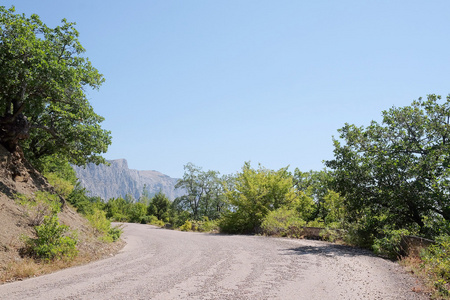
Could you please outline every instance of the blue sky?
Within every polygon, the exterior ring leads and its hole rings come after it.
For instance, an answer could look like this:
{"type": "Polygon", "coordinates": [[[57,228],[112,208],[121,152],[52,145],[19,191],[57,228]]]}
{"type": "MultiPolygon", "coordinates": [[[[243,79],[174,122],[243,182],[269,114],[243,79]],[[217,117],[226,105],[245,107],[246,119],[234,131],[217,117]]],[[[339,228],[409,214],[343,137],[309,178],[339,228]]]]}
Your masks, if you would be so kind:
{"type": "Polygon", "coordinates": [[[312,1],[210,0],[110,1],[80,0],[76,1],[36,0],[6,1],[0,2],[7,7],[15,5],[16,11],[28,15],[36,12],[48,26],[57,26],[62,18],[76,22],[81,42],[94,66],[105,76],[106,81],[99,91],[89,91],[89,99],[96,112],[106,118],[103,127],[112,131],[113,143],[105,157],[109,159],[126,158],[131,169],[156,170],[173,177],[181,177],[185,163],[191,162],[208,170],[216,170],[223,174],[238,173],[246,160],[275,170],[290,164],[291,170],[297,167],[304,171],[323,169],[322,161],[333,157],[332,137],[346,122],[358,125],[368,125],[371,120],[380,120],[381,111],[391,107],[409,105],[413,100],[431,93],[446,95],[450,92],[450,17],[450,1],[312,1]]]}

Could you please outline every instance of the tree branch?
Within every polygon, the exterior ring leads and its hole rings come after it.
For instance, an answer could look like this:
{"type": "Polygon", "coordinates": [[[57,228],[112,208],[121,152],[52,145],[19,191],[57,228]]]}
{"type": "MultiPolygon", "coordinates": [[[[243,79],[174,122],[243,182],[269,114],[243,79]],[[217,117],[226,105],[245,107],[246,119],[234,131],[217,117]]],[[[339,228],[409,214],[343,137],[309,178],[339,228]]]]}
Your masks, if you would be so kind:
{"type": "Polygon", "coordinates": [[[30,127],[33,128],[42,129],[51,134],[53,138],[58,139],[59,137],[58,133],[56,131],[53,127],[44,126],[44,125],[35,124],[30,127]]]}

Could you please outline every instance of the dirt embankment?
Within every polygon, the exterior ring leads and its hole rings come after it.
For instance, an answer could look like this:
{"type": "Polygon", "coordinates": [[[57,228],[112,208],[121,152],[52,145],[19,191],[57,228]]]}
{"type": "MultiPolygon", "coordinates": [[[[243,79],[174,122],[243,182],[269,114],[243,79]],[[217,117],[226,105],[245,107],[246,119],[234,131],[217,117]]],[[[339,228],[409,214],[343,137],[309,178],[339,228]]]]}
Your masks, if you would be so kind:
{"type": "Polygon", "coordinates": [[[123,246],[123,242],[106,244],[97,240],[97,234],[84,218],[68,205],[64,206],[63,210],[58,214],[60,222],[68,226],[77,233],[79,240],[78,248],[80,251],[77,259],[69,263],[39,264],[20,255],[20,249],[24,246],[21,236],[33,236],[33,228],[30,224],[30,216],[26,209],[15,200],[17,194],[33,197],[34,192],[41,191],[53,192],[53,190],[44,177],[19,156],[13,156],[0,145],[0,284],[9,281],[35,276],[73,265],[81,264],[114,254],[123,246]]]}

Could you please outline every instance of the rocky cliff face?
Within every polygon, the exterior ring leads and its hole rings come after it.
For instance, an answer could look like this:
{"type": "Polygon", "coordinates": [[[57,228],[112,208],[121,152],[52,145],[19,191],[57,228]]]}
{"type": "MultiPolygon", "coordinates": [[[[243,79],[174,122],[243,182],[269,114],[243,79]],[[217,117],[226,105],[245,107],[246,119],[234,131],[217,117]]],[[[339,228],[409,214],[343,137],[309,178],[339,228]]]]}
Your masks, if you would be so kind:
{"type": "Polygon", "coordinates": [[[80,182],[82,186],[88,190],[92,196],[98,196],[105,200],[112,198],[123,197],[127,194],[131,195],[137,200],[142,194],[144,186],[151,196],[160,191],[165,194],[168,198],[172,200],[179,196],[183,195],[183,191],[174,189],[177,179],[168,176],[156,171],[141,171],[128,168],[127,160],[123,159],[108,161],[111,166],[90,164],[86,168],[78,167],[74,167],[80,182]]]}

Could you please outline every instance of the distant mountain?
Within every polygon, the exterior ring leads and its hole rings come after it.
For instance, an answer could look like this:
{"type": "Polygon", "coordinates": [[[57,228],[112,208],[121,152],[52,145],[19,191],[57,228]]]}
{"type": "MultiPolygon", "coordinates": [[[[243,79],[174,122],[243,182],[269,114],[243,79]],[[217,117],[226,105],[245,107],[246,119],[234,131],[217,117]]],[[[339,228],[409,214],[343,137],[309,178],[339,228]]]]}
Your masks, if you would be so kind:
{"type": "Polygon", "coordinates": [[[123,197],[127,194],[131,195],[137,200],[142,194],[144,186],[151,196],[161,191],[171,200],[179,196],[183,195],[184,191],[175,189],[175,185],[178,179],[173,178],[156,171],[141,171],[128,168],[127,160],[123,159],[109,160],[110,166],[102,165],[89,164],[86,168],[73,166],[82,186],[89,191],[91,196],[98,196],[105,200],[112,198],[123,197]]]}

